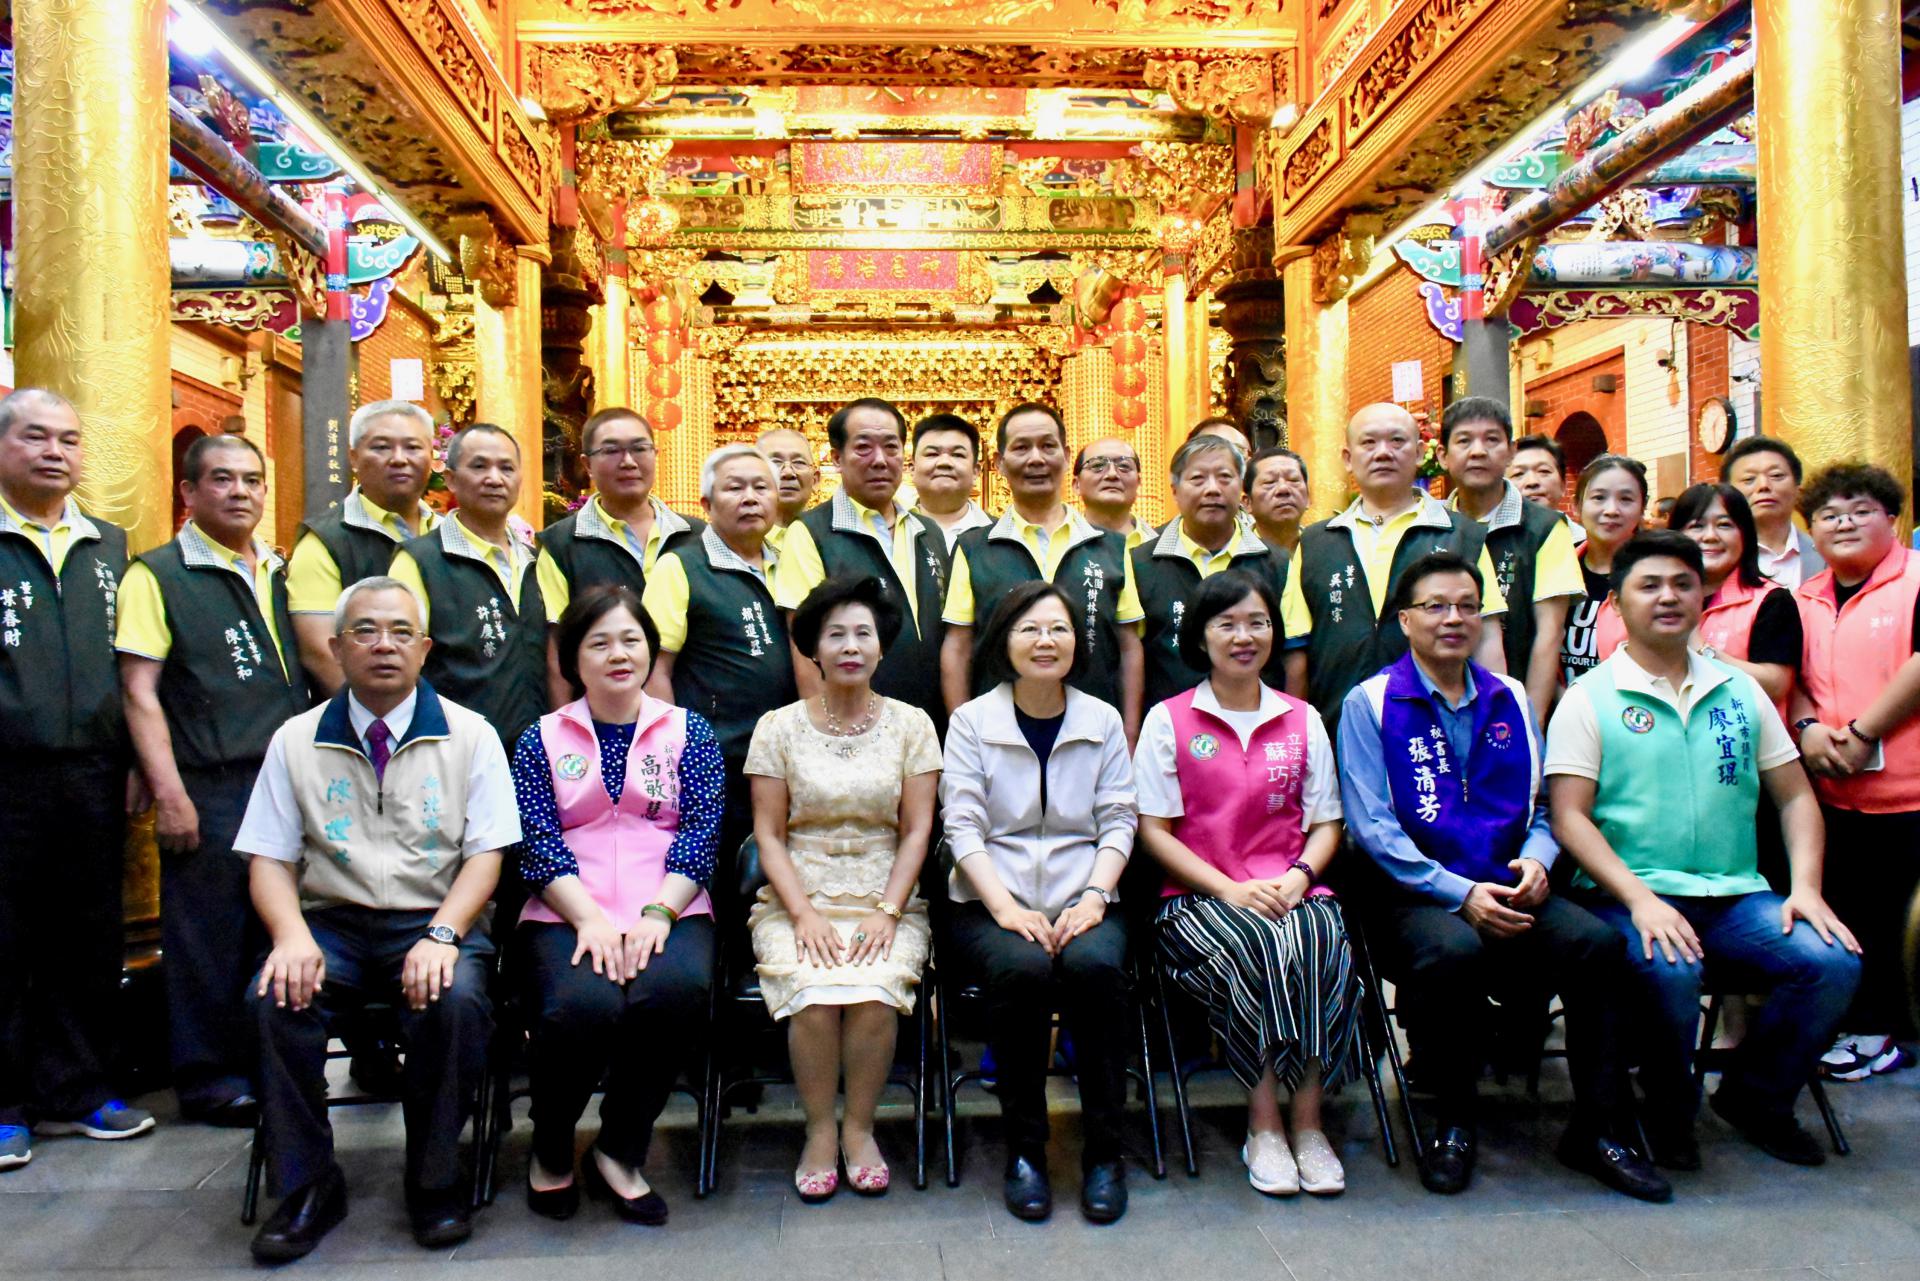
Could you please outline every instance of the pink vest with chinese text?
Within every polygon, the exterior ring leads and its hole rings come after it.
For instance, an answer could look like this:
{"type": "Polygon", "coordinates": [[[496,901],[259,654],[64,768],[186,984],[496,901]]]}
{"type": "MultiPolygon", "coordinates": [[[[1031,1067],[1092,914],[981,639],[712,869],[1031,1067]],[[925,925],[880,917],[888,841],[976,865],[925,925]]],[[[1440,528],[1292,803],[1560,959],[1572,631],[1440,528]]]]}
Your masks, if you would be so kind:
{"type": "MultiPolygon", "coordinates": [[[[1803,625],[1802,685],[1822,723],[1837,728],[1865,711],[1913,654],[1913,619],[1916,597],[1920,595],[1920,555],[1896,544],[1842,609],[1835,609],[1835,579],[1831,568],[1804,582],[1795,594],[1803,625]]],[[[1839,778],[1813,776],[1814,789],[1825,804],[1862,813],[1920,812],[1920,717],[1911,717],[1884,738],[1885,769],[1839,778]]]]}

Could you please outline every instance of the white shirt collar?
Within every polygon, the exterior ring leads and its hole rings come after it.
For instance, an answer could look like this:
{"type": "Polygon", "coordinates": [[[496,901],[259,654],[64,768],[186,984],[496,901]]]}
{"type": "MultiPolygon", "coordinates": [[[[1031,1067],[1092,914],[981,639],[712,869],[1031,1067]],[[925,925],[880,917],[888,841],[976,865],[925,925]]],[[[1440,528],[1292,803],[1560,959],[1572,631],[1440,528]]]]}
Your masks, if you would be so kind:
{"type": "Polygon", "coordinates": [[[1732,670],[1690,651],[1687,671],[1677,690],[1665,677],[1656,677],[1634,660],[1625,644],[1604,661],[1613,665],[1612,675],[1617,689],[1634,691],[1666,702],[1678,709],[1687,707],[1705,696],[1710,690],[1732,678],[1732,670]]]}
{"type": "Polygon", "coordinates": [[[350,721],[356,735],[365,743],[369,728],[376,719],[383,720],[390,731],[392,745],[396,747],[410,729],[417,702],[417,686],[404,700],[383,717],[378,717],[368,709],[349,691],[348,706],[350,721]]]}
{"type": "MultiPolygon", "coordinates": [[[[1242,712],[1230,713],[1221,706],[1212,688],[1210,678],[1202,681],[1196,689],[1193,706],[1223,719],[1232,714],[1246,714],[1242,712]]],[[[1262,682],[1258,712],[1263,722],[1276,718],[1290,709],[1276,691],[1262,682]]]]}

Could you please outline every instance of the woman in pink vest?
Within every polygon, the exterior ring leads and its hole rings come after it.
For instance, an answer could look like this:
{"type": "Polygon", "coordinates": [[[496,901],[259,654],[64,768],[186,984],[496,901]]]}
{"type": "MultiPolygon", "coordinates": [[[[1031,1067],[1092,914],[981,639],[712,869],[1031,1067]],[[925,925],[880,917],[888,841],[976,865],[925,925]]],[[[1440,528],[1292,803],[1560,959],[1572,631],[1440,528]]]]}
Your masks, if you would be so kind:
{"type": "Polygon", "coordinates": [[[1676,500],[1669,527],[1688,536],[1700,547],[1705,567],[1705,603],[1694,646],[1698,651],[1751,675],[1784,714],[1801,658],[1802,625],[1792,592],[1768,580],[1759,568],[1759,544],[1756,525],[1744,495],[1731,485],[1700,483],[1687,488],[1676,500]]]}
{"type": "Polygon", "coordinates": [[[1900,544],[1896,523],[1906,498],[1898,479],[1879,467],[1841,463],[1816,475],[1802,491],[1801,507],[1827,569],[1802,583],[1796,594],[1805,632],[1801,677],[1790,720],[1826,817],[1826,898],[1855,932],[1863,950],[1862,981],[1840,1037],[1822,1061],[1828,1075],[1852,1081],[1912,1064],[1896,1038],[1912,1035],[1909,958],[1901,956],[1908,909],[1920,884],[1920,554],[1900,544]]]}
{"type": "Polygon", "coordinates": [[[726,784],[716,735],[702,717],[651,697],[642,689],[658,649],[657,633],[631,588],[608,584],[577,593],[558,623],[555,640],[560,672],[579,698],[528,727],[514,750],[513,771],[524,834],[519,871],[532,895],[521,914],[520,941],[527,958],[533,1139],[526,1198],[536,1213],[563,1220],[578,1210],[580,1184],[574,1171],[575,1127],[591,1096],[604,1083],[600,1133],[582,1168],[588,1192],[609,1199],[622,1219],[652,1225],[665,1223],[669,1208],[641,1173],[653,1126],[692,1051],[704,1038],[715,936],[708,893],[726,784]]]}
{"type": "Polygon", "coordinates": [[[1143,722],[1135,763],[1142,843],[1167,872],[1156,937],[1162,966],[1177,985],[1205,1006],[1231,1068],[1250,1093],[1244,1160],[1254,1188],[1270,1195],[1343,1191],[1344,1171],[1320,1125],[1322,1096],[1356,1069],[1356,985],[1342,914],[1321,879],[1342,842],[1342,808],[1333,751],[1320,716],[1310,705],[1261,683],[1280,610],[1267,585],[1234,570],[1205,578],[1188,600],[1180,634],[1181,653],[1190,666],[1210,669],[1208,681],[1151,709],[1143,722]],[[1284,1124],[1279,1098],[1282,1086],[1292,1094],[1284,1124]]]}
{"type": "Polygon", "coordinates": [[[1565,681],[1569,685],[1615,652],[1626,636],[1616,609],[1608,602],[1612,557],[1641,528],[1649,496],[1645,468],[1639,461],[1619,454],[1602,453],[1585,466],[1576,484],[1576,507],[1588,538],[1577,550],[1586,588],[1585,598],[1575,600],[1569,612],[1561,659],[1565,681]]]}

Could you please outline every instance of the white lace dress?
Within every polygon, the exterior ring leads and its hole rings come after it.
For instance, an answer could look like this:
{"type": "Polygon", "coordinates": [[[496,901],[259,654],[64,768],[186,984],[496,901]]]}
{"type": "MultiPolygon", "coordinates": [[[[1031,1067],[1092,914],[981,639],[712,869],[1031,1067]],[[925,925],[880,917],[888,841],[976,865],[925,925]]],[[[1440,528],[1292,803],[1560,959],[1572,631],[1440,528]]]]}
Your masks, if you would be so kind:
{"type": "MultiPolygon", "coordinates": [[[[854,738],[831,737],[813,726],[804,703],[795,703],[763,715],[752,737],[744,772],[784,780],[790,796],[786,844],[809,899],[848,944],[859,923],[876,910],[891,874],[898,838],[903,782],[908,778],[941,770],[942,758],[933,725],[923,710],[883,697],[875,725],[854,738]]],[[[909,1013],[929,951],[930,933],[924,901],[915,896],[905,905],[889,957],[867,963],[822,967],[798,958],[791,918],[771,886],[765,886],[749,916],[752,944],[766,1002],[775,1018],[785,1018],[810,1005],[881,1001],[909,1013]]]]}

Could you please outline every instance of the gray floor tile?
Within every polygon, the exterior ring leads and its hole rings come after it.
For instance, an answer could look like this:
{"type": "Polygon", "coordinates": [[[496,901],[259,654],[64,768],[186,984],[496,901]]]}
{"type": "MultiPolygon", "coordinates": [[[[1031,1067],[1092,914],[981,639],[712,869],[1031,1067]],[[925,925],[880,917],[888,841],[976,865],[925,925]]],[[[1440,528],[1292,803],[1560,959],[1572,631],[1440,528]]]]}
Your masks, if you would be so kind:
{"type": "Polygon", "coordinates": [[[1167,1281],[1171,1277],[1204,1276],[1209,1281],[1291,1281],[1284,1265],[1256,1229],[1244,1228],[1143,1238],[1129,1236],[1098,1240],[1054,1231],[1056,1224],[1028,1225],[1015,1223],[1013,1227],[1028,1229],[1026,1236],[1016,1231],[983,1243],[941,1243],[940,1250],[946,1281],[1006,1281],[1010,1277],[1098,1278],[1102,1281],[1167,1281]]]}
{"type": "Polygon", "coordinates": [[[1634,1216],[1629,1220],[1612,1211],[1584,1217],[1583,1225],[1596,1239],[1610,1244],[1650,1273],[1816,1266],[1831,1262],[1911,1261],[1920,1274],[1920,1230],[1881,1212],[1849,1204],[1845,1196],[1820,1199],[1770,1198],[1744,1203],[1715,1203],[1687,1208],[1685,1213],[1634,1216]]]}
{"type": "Polygon", "coordinates": [[[1371,1231],[1357,1231],[1352,1222],[1301,1223],[1261,1229],[1298,1281],[1403,1281],[1408,1277],[1426,1281],[1477,1281],[1494,1276],[1509,1281],[1595,1281],[1612,1278],[1639,1278],[1642,1274],[1633,1265],[1582,1230],[1571,1215],[1548,1213],[1426,1219],[1407,1224],[1380,1223],[1371,1231]]]}

